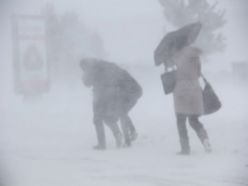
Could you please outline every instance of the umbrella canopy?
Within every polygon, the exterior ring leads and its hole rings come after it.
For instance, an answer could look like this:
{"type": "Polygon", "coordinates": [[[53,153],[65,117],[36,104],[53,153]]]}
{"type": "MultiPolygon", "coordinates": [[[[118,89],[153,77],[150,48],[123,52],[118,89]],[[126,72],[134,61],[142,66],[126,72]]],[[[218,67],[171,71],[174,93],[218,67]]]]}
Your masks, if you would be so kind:
{"type": "Polygon", "coordinates": [[[196,23],[189,24],[175,31],[170,32],[167,34],[165,36],[161,41],[158,46],[155,50],[154,54],[155,64],[157,66],[163,63],[167,64],[168,66],[168,62],[173,56],[176,52],[185,47],[192,44],[195,41],[199,34],[202,26],[201,23],[198,22],[196,23]]]}

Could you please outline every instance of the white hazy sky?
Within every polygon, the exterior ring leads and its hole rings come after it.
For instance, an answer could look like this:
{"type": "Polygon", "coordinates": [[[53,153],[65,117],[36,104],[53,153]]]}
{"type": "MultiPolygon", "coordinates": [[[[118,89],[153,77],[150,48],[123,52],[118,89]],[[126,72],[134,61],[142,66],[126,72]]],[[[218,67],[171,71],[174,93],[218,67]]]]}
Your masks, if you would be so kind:
{"type": "MultiPolygon", "coordinates": [[[[11,0],[9,1],[16,5],[9,11],[13,13],[19,12],[24,13],[39,13],[40,6],[48,2],[54,4],[58,13],[61,14],[67,11],[76,11],[81,17],[81,18],[90,29],[100,34],[103,38],[108,55],[108,58],[118,61],[148,61],[153,60],[153,51],[159,41],[163,35],[166,27],[166,22],[163,16],[163,10],[157,0],[103,0],[105,1],[97,0],[39,0],[21,0],[17,1],[11,0]]],[[[245,24],[245,19],[244,14],[240,14],[245,11],[244,7],[246,0],[226,0],[224,1],[219,1],[219,8],[225,8],[227,11],[226,15],[228,22],[223,30],[224,34],[226,35],[228,46],[225,53],[218,54],[218,58],[227,59],[231,61],[248,59],[247,53],[245,49],[246,42],[245,33],[242,28],[242,25],[245,24]]]]}

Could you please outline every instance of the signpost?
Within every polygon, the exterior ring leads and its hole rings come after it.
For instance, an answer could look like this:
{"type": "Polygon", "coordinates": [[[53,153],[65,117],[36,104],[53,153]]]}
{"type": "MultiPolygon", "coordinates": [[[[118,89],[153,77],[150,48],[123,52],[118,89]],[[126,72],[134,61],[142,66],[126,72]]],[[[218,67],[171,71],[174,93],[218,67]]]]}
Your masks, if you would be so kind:
{"type": "Polygon", "coordinates": [[[45,18],[41,16],[21,15],[15,15],[12,20],[13,22],[13,36],[14,68],[15,90],[17,94],[21,94],[25,96],[34,96],[39,95],[49,90],[49,73],[46,42],[46,23],[45,18]]]}

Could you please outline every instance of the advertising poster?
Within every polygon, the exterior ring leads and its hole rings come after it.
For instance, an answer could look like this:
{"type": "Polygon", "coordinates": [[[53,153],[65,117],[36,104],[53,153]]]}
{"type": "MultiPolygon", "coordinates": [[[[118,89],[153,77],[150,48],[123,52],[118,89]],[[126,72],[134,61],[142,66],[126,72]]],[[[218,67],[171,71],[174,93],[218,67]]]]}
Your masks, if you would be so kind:
{"type": "Polygon", "coordinates": [[[41,16],[37,16],[17,15],[13,17],[13,40],[14,62],[15,88],[16,92],[20,94],[29,95],[41,94],[42,93],[48,91],[49,85],[49,78],[48,65],[46,45],[46,28],[45,19],[41,16]]]}

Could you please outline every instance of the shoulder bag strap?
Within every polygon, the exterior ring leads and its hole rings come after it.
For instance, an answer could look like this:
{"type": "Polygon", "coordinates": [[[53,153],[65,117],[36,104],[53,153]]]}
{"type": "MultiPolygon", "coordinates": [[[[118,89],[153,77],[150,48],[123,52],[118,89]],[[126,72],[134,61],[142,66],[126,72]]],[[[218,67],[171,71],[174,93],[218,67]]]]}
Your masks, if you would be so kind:
{"type": "Polygon", "coordinates": [[[206,85],[211,86],[209,82],[201,72],[201,79],[202,77],[204,84],[205,82],[205,87],[206,85]]]}

